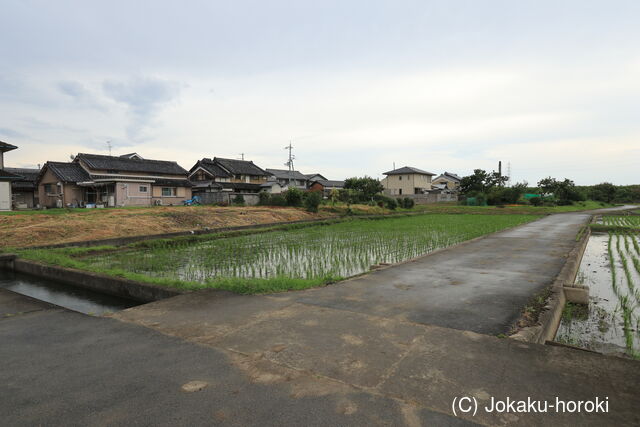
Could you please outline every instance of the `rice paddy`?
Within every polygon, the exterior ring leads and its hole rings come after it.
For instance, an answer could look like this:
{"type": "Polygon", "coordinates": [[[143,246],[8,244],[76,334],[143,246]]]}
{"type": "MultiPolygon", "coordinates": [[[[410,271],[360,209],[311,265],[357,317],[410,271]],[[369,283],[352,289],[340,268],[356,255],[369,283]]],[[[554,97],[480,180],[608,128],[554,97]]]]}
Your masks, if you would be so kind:
{"type": "Polygon", "coordinates": [[[297,229],[195,241],[180,239],[160,241],[143,248],[137,247],[81,258],[80,262],[91,270],[98,271],[110,270],[176,281],[190,288],[212,287],[225,288],[244,293],[283,290],[279,288],[302,288],[327,283],[369,271],[372,265],[401,262],[467,240],[534,220],[539,217],[530,215],[454,215],[432,214],[426,215],[378,219],[358,219],[327,225],[306,227],[297,229]]]}
{"type": "Polygon", "coordinates": [[[561,323],[556,340],[607,353],[624,354],[631,357],[640,358],[640,250],[639,235],[634,231],[640,225],[636,216],[606,216],[602,218],[603,225],[615,227],[607,233],[598,233],[591,236],[580,267],[578,281],[590,286],[590,301],[588,315],[583,318],[565,317],[561,323]]]}

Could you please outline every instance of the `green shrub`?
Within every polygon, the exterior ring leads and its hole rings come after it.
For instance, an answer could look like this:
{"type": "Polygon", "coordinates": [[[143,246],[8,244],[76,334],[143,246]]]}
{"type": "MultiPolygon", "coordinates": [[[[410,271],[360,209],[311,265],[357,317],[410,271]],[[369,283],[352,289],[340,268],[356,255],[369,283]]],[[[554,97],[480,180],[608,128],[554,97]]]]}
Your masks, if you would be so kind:
{"type": "Polygon", "coordinates": [[[262,206],[266,206],[270,205],[270,202],[271,196],[269,193],[265,192],[260,192],[259,195],[259,200],[258,205],[262,206]]]}
{"type": "Polygon", "coordinates": [[[396,200],[392,198],[386,198],[386,199],[384,202],[386,208],[391,210],[395,210],[398,206],[398,204],[396,200]]]}
{"type": "Polygon", "coordinates": [[[290,188],[284,192],[284,196],[286,201],[286,205],[294,207],[298,207],[302,206],[303,200],[303,192],[296,188],[290,188]]]}
{"type": "Polygon", "coordinates": [[[284,196],[280,194],[274,194],[270,196],[269,204],[272,206],[286,206],[287,202],[284,196]]]}
{"type": "Polygon", "coordinates": [[[245,204],[245,200],[242,194],[238,194],[234,197],[233,201],[233,205],[240,206],[244,206],[245,204]]]}
{"type": "Polygon", "coordinates": [[[305,209],[310,212],[318,212],[318,208],[322,200],[322,196],[320,192],[316,191],[309,191],[306,195],[304,202],[305,209]]]}
{"type": "Polygon", "coordinates": [[[543,203],[543,201],[541,197],[533,197],[529,199],[529,203],[534,206],[541,206],[543,203]]]}
{"type": "Polygon", "coordinates": [[[402,206],[406,209],[411,209],[415,206],[415,202],[412,198],[406,197],[403,200],[402,206]]]}

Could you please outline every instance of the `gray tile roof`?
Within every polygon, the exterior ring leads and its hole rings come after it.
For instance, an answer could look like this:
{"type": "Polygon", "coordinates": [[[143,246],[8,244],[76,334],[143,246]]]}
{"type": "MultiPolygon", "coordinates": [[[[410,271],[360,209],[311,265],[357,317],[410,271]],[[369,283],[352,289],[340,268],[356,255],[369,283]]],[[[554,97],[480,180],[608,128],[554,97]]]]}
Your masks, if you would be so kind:
{"type": "Polygon", "coordinates": [[[336,180],[315,180],[311,183],[318,183],[322,185],[323,187],[344,188],[344,181],[336,180]]]}
{"type": "Polygon", "coordinates": [[[6,170],[0,169],[0,180],[7,181],[17,181],[22,180],[23,177],[19,175],[9,172],[6,170]]]}
{"type": "Polygon", "coordinates": [[[418,174],[434,176],[436,174],[429,172],[417,168],[406,166],[401,168],[390,171],[384,173],[384,175],[390,175],[411,174],[418,174]]]}
{"type": "Polygon", "coordinates": [[[159,174],[187,175],[187,171],[173,161],[153,160],[146,159],[128,158],[116,156],[111,156],[92,154],[80,153],[76,156],[76,160],[80,160],[84,162],[88,168],[96,170],[112,170],[118,173],[131,172],[159,174]]]}
{"type": "Polygon", "coordinates": [[[5,171],[24,177],[21,181],[31,182],[35,182],[39,173],[40,173],[40,169],[20,168],[5,168],[5,171]]]}
{"type": "Polygon", "coordinates": [[[201,167],[215,177],[231,177],[232,174],[228,172],[224,169],[215,163],[212,159],[206,158],[200,160],[190,169],[189,174],[193,173],[198,167],[201,167]]]}
{"type": "Polygon", "coordinates": [[[18,148],[17,146],[0,141],[0,151],[3,152],[4,152],[16,149],[18,148]]]}
{"type": "Polygon", "coordinates": [[[63,182],[80,182],[89,181],[90,177],[84,168],[77,163],[54,162],[50,161],[45,164],[42,170],[43,172],[46,168],[50,170],[63,182]]]}
{"type": "Polygon", "coordinates": [[[217,164],[230,173],[236,175],[243,175],[266,176],[270,175],[266,171],[257,166],[251,161],[239,160],[233,159],[229,159],[214,157],[213,162],[217,164]]]}
{"type": "Polygon", "coordinates": [[[292,171],[291,174],[288,170],[278,169],[273,169],[267,168],[266,171],[272,175],[279,179],[288,179],[292,178],[293,179],[307,181],[308,177],[298,171],[292,171]]]}

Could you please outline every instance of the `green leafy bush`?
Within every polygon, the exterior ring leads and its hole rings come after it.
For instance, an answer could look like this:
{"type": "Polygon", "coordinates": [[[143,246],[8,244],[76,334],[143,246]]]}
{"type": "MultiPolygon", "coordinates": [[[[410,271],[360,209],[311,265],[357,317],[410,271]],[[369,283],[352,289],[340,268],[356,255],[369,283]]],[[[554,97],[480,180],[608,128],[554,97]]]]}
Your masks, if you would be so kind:
{"type": "Polygon", "coordinates": [[[318,212],[318,208],[322,200],[322,196],[320,192],[316,191],[309,191],[306,195],[304,202],[305,209],[310,212],[318,212]]]}

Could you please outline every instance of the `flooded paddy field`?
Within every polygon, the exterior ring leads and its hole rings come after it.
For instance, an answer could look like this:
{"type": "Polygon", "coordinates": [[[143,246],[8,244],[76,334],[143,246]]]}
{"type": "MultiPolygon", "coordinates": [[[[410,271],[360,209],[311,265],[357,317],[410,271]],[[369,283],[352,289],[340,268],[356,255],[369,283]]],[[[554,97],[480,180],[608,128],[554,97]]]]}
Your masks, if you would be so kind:
{"type": "Polygon", "coordinates": [[[140,280],[154,280],[153,283],[190,289],[209,287],[220,288],[242,293],[250,293],[309,288],[366,272],[374,265],[400,262],[483,235],[529,222],[540,217],[532,215],[459,215],[433,214],[379,219],[357,219],[326,225],[317,225],[235,236],[217,236],[195,239],[169,239],[94,253],[87,249],[81,257],[68,248],[36,254],[78,268],[118,275],[140,280]]]}
{"type": "MultiPolygon", "coordinates": [[[[557,341],[608,354],[614,354],[640,358],[640,248],[639,235],[622,229],[605,233],[595,233],[590,236],[575,283],[587,285],[590,289],[589,306],[567,304],[556,337],[557,341]]],[[[629,225],[627,217],[604,217],[601,223],[614,226],[629,225]]]]}

